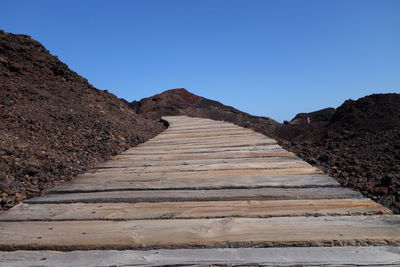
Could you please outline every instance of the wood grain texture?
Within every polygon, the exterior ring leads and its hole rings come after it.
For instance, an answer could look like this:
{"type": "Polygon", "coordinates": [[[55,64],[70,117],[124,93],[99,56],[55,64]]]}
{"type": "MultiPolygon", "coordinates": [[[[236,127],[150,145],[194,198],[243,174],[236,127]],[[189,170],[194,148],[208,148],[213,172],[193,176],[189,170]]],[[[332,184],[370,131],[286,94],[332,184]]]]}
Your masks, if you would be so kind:
{"type": "Polygon", "coordinates": [[[143,202],[184,201],[216,201],[239,200],[279,200],[302,199],[333,199],[356,198],[363,198],[360,193],[344,188],[337,188],[321,187],[319,188],[271,188],[249,189],[234,189],[212,190],[148,190],[126,191],[95,192],[81,193],[55,194],[48,194],[41,197],[29,199],[24,202],[29,203],[76,203],[80,202],[85,203],[115,203],[124,202],[128,203],[143,202]]]}
{"type": "Polygon", "coordinates": [[[178,172],[197,171],[220,170],[230,170],[263,169],[279,169],[302,168],[308,168],[312,169],[311,165],[303,161],[298,161],[288,162],[284,161],[278,162],[270,162],[255,162],[235,163],[231,163],[211,164],[205,165],[201,164],[197,165],[191,165],[169,166],[159,166],[137,167],[113,168],[104,168],[96,169],[96,172],[100,173],[101,172],[106,173],[119,172],[142,173],[155,173],[178,172]]]}
{"type": "Polygon", "coordinates": [[[0,249],[7,250],[32,249],[52,249],[56,250],[77,249],[128,249],[211,247],[236,247],[249,246],[253,247],[286,246],[299,246],[364,245],[400,245],[400,217],[391,215],[381,216],[306,217],[241,218],[203,219],[184,219],[113,221],[62,221],[20,222],[0,222],[0,249]]]}
{"type": "Polygon", "coordinates": [[[46,221],[69,220],[122,220],[155,219],[180,219],[203,218],[244,217],[253,217],[302,216],[322,216],[371,215],[390,214],[390,210],[368,199],[325,199],[321,200],[280,200],[264,201],[260,200],[238,201],[215,201],[193,202],[131,203],[94,203],[54,204],[21,204],[8,211],[0,217],[0,221],[46,221]]]}
{"type": "Polygon", "coordinates": [[[182,178],[183,179],[210,178],[217,178],[224,177],[227,179],[237,176],[245,177],[260,176],[275,176],[298,175],[307,175],[322,174],[322,171],[316,168],[291,168],[289,169],[264,169],[226,170],[195,171],[179,172],[149,173],[139,173],[121,172],[117,171],[113,172],[98,172],[96,169],[81,175],[74,179],[73,182],[101,182],[114,181],[118,182],[151,181],[155,179],[182,178]]]}
{"type": "Polygon", "coordinates": [[[205,153],[192,153],[172,154],[150,155],[118,155],[111,160],[119,160],[124,161],[129,160],[133,162],[139,161],[140,162],[149,162],[156,161],[163,165],[163,161],[188,160],[216,159],[223,159],[246,158],[251,158],[274,157],[296,157],[293,153],[285,151],[272,151],[268,152],[248,151],[225,152],[221,152],[205,153]]]}
{"type": "Polygon", "coordinates": [[[135,147],[135,151],[149,151],[154,150],[158,151],[163,150],[177,150],[192,149],[223,148],[238,148],[250,146],[258,146],[277,145],[276,141],[262,140],[249,140],[247,141],[229,142],[225,143],[209,144],[203,143],[205,144],[195,144],[197,145],[189,144],[171,145],[149,146],[139,146],[135,147]]]}
{"type": "Polygon", "coordinates": [[[98,164],[95,168],[118,168],[139,167],[162,166],[182,166],[180,165],[190,166],[203,165],[203,166],[216,164],[249,163],[256,163],[279,162],[288,162],[286,163],[304,162],[296,157],[262,157],[260,158],[245,158],[223,159],[199,159],[187,160],[153,161],[134,161],[129,159],[121,160],[111,160],[102,164],[98,164]]]}
{"type": "Polygon", "coordinates": [[[250,146],[227,147],[221,147],[215,148],[217,147],[205,148],[194,148],[162,150],[162,149],[158,150],[152,149],[154,150],[144,150],[130,149],[126,151],[121,153],[121,155],[140,155],[163,154],[175,154],[198,153],[202,153],[225,152],[235,152],[233,153],[240,152],[281,152],[285,151],[278,145],[270,145],[254,146],[248,145],[250,146]]]}
{"type": "Polygon", "coordinates": [[[230,177],[194,178],[187,179],[180,177],[152,178],[146,178],[124,181],[120,179],[111,179],[107,178],[100,182],[100,179],[86,178],[84,182],[82,179],[76,182],[75,181],[64,183],[55,187],[50,192],[55,193],[86,192],[101,191],[141,190],[183,189],[219,189],[240,188],[244,189],[270,187],[284,188],[307,187],[327,187],[340,186],[337,182],[325,175],[287,175],[285,176],[234,176],[230,177]]]}
{"type": "Polygon", "coordinates": [[[400,248],[388,246],[375,247],[367,246],[365,247],[296,247],[274,248],[226,248],[208,249],[148,250],[144,251],[138,250],[99,250],[66,252],[52,251],[22,251],[0,252],[0,266],[9,267],[32,266],[56,266],[60,267],[81,266],[264,266],[268,267],[287,266],[350,267],[375,266],[396,267],[400,266],[400,248]]]}

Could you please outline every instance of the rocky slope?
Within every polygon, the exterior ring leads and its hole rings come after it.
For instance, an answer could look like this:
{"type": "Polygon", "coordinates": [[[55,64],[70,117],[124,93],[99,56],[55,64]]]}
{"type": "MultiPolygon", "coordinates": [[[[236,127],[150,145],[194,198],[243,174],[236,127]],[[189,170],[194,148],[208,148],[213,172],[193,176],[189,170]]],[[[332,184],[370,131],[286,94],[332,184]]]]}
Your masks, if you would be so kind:
{"type": "Polygon", "coordinates": [[[157,121],[145,119],[130,109],[126,102],[105,91],[98,90],[52,55],[38,42],[25,35],[16,35],[0,31],[0,210],[8,208],[24,198],[37,196],[56,183],[69,179],[75,175],[82,172],[92,165],[145,140],[154,136],[164,129],[163,124],[157,121]]]}
{"type": "Polygon", "coordinates": [[[281,139],[282,144],[287,148],[295,152],[309,162],[320,167],[339,181],[342,185],[354,188],[384,205],[391,208],[395,213],[400,213],[400,94],[376,94],[361,98],[356,101],[348,100],[333,113],[328,121],[318,126],[305,125],[299,135],[298,130],[299,126],[291,123],[285,126],[285,133],[293,131],[298,134],[288,139],[281,139]]]}
{"type": "Polygon", "coordinates": [[[268,118],[252,116],[217,102],[194,95],[184,89],[175,89],[135,102],[131,104],[135,111],[151,118],[158,118],[163,115],[185,115],[229,121],[241,126],[246,127],[275,138],[287,149],[292,151],[310,163],[319,167],[337,179],[342,185],[351,187],[387,206],[397,213],[400,212],[400,98],[400,94],[385,94],[368,96],[355,101],[349,100],[337,109],[329,108],[310,113],[300,113],[292,121],[281,124],[268,118]]]}

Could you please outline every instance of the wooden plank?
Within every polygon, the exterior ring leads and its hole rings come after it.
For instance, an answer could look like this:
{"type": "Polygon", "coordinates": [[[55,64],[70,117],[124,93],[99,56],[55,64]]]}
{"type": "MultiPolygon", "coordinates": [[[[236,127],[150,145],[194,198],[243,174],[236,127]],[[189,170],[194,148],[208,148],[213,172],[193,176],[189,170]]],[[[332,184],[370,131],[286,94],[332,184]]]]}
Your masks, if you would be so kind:
{"type": "Polygon", "coordinates": [[[203,132],[205,133],[193,134],[177,134],[161,135],[150,140],[147,142],[153,143],[157,142],[178,141],[188,141],[195,140],[207,142],[209,140],[211,141],[218,140],[249,139],[261,139],[274,140],[262,135],[256,135],[252,133],[227,133],[227,132],[216,134],[212,134],[209,132],[203,132]]]}
{"type": "Polygon", "coordinates": [[[225,152],[281,152],[286,151],[278,145],[274,144],[275,145],[252,146],[227,147],[226,147],[194,149],[176,149],[172,150],[172,149],[167,150],[163,149],[159,150],[145,150],[129,149],[121,153],[121,155],[149,155],[154,154],[158,155],[167,154],[173,154],[202,153],[225,152]]]}
{"type": "MultiPolygon", "coordinates": [[[[170,124],[170,126],[164,131],[184,131],[189,130],[189,131],[193,130],[197,130],[196,128],[204,129],[203,128],[205,127],[201,126],[191,125],[188,124],[184,125],[174,125],[170,124]],[[185,128],[189,128],[191,127],[194,129],[183,129],[185,128]]],[[[240,129],[245,130],[252,131],[251,129],[238,126],[239,125],[232,124],[228,124],[224,123],[219,125],[221,127],[233,129],[240,129]]],[[[215,131],[219,130],[219,127],[210,127],[209,126],[210,130],[215,130],[215,131]]]]}
{"type": "Polygon", "coordinates": [[[138,146],[137,147],[137,148],[146,147],[150,148],[168,146],[197,146],[209,146],[227,144],[245,143],[252,142],[264,142],[264,141],[268,142],[272,144],[276,144],[276,142],[274,141],[268,141],[272,139],[260,138],[235,138],[231,139],[229,138],[223,139],[205,140],[207,141],[199,140],[196,138],[192,139],[187,140],[189,139],[184,140],[180,139],[172,141],[165,141],[144,143],[138,146]]]}
{"type": "Polygon", "coordinates": [[[171,141],[188,141],[195,140],[202,141],[206,142],[210,140],[228,140],[239,139],[237,140],[244,139],[261,139],[274,140],[265,136],[253,134],[254,133],[228,133],[226,132],[217,134],[213,134],[209,132],[203,132],[205,133],[191,134],[176,134],[162,135],[147,142],[151,143],[171,141]]]}
{"type": "Polygon", "coordinates": [[[191,125],[181,126],[175,126],[171,125],[171,129],[179,131],[194,130],[202,130],[206,131],[206,130],[211,128],[216,129],[231,129],[236,128],[236,129],[240,128],[239,126],[235,126],[231,124],[221,124],[217,125],[195,125],[189,126],[191,125]]]}
{"type": "Polygon", "coordinates": [[[247,129],[236,127],[225,128],[227,127],[220,129],[210,129],[206,130],[200,129],[193,130],[195,129],[189,130],[176,130],[172,129],[166,130],[159,135],[156,136],[149,140],[154,140],[166,138],[171,138],[181,136],[184,138],[187,137],[193,137],[198,135],[201,137],[211,137],[223,135],[232,136],[230,135],[235,135],[239,136],[244,135],[252,135],[262,137],[262,136],[266,137],[266,136],[259,133],[256,133],[248,129],[247,129]]]}
{"type": "Polygon", "coordinates": [[[170,125],[189,125],[206,124],[232,124],[229,122],[227,122],[220,120],[204,119],[206,118],[199,119],[187,118],[189,119],[174,120],[176,119],[172,120],[169,121],[170,125]]]}
{"type": "Polygon", "coordinates": [[[244,189],[249,188],[280,187],[280,188],[309,187],[317,187],[340,186],[336,181],[328,176],[322,175],[288,175],[286,176],[234,176],[230,177],[196,178],[185,179],[181,177],[155,178],[150,178],[138,179],[124,182],[117,179],[102,179],[105,181],[99,181],[99,179],[86,178],[86,180],[81,179],[77,181],[68,182],[58,185],[51,190],[52,193],[89,192],[98,191],[142,190],[182,189],[229,189],[240,188],[244,189]]]}
{"type": "Polygon", "coordinates": [[[206,118],[187,118],[183,119],[170,119],[169,122],[170,124],[177,125],[181,124],[186,125],[194,124],[215,123],[224,123],[231,124],[230,122],[226,122],[221,120],[214,120],[206,118]]]}
{"type": "Polygon", "coordinates": [[[303,161],[296,157],[265,157],[263,158],[247,158],[225,159],[205,159],[199,160],[195,159],[191,160],[181,160],[159,161],[143,161],[121,160],[112,160],[96,165],[95,169],[96,168],[112,168],[135,167],[163,166],[167,166],[194,165],[208,165],[212,164],[235,163],[247,163],[280,162],[291,162],[295,163],[301,161],[303,161]]]}
{"type": "Polygon", "coordinates": [[[224,127],[213,128],[215,127],[210,128],[209,127],[207,131],[205,128],[195,129],[181,129],[169,128],[165,130],[159,135],[153,138],[157,138],[161,136],[168,136],[171,134],[186,134],[197,133],[201,133],[206,131],[210,133],[214,133],[224,131],[234,131],[252,133],[256,133],[250,129],[243,128],[236,126],[222,126],[224,127]]]}
{"type": "Polygon", "coordinates": [[[200,153],[173,154],[171,155],[166,154],[164,155],[138,155],[120,155],[116,156],[111,160],[119,160],[144,161],[148,162],[155,161],[161,161],[187,160],[191,160],[212,159],[223,159],[252,158],[282,157],[296,157],[295,153],[282,151],[272,152],[259,152],[255,151],[251,152],[243,151],[241,152],[234,152],[236,153],[228,152],[200,153]]]}
{"type": "Polygon", "coordinates": [[[128,191],[117,191],[103,192],[81,193],[57,194],[49,194],[36,198],[25,200],[26,203],[36,204],[45,203],[76,203],[80,202],[85,203],[115,203],[124,202],[128,203],[145,202],[200,201],[217,201],[240,200],[274,200],[307,199],[332,199],[355,198],[363,198],[360,193],[345,188],[327,187],[319,188],[271,188],[249,189],[234,189],[212,190],[150,190],[128,191]]]}
{"type": "Polygon", "coordinates": [[[170,127],[174,129],[204,129],[209,128],[228,127],[232,127],[232,124],[228,123],[212,122],[207,122],[205,123],[192,123],[188,124],[184,123],[179,124],[175,123],[174,124],[170,124],[170,127]]]}
{"type": "Polygon", "coordinates": [[[73,181],[78,182],[78,181],[87,182],[89,177],[94,182],[102,182],[112,180],[117,182],[138,181],[149,181],[153,179],[179,178],[189,179],[196,178],[213,178],[224,177],[228,178],[235,176],[270,176],[293,175],[305,175],[322,174],[322,171],[316,168],[291,168],[289,169],[271,169],[261,170],[257,169],[233,170],[217,170],[178,172],[152,173],[141,173],[117,172],[108,173],[100,172],[96,172],[96,170],[92,170],[76,177],[73,181]]]}
{"type": "Polygon", "coordinates": [[[248,217],[263,218],[281,216],[328,216],[390,214],[390,210],[369,199],[340,199],[338,200],[286,200],[264,201],[254,200],[248,201],[182,202],[142,203],[96,203],[52,204],[21,204],[8,211],[0,217],[0,221],[45,221],[80,220],[127,220],[150,219],[175,219],[208,218],[239,217],[248,217]]]}
{"type": "Polygon", "coordinates": [[[242,141],[233,143],[227,142],[229,143],[203,144],[198,144],[194,145],[190,144],[170,145],[163,145],[152,147],[154,146],[147,146],[143,145],[141,146],[137,146],[133,149],[136,151],[149,151],[154,150],[152,151],[169,150],[200,149],[208,148],[212,149],[225,147],[226,148],[230,148],[250,146],[256,146],[277,145],[276,141],[261,140],[255,141],[249,140],[247,141],[242,141]]]}
{"type": "Polygon", "coordinates": [[[119,172],[142,173],[149,173],[172,172],[201,171],[214,170],[232,170],[255,169],[277,169],[300,168],[314,168],[307,163],[303,161],[294,161],[290,162],[258,162],[236,163],[223,163],[219,164],[197,165],[166,166],[133,167],[119,168],[112,168],[96,169],[96,172],[108,172],[108,173],[117,171],[119,172]]]}
{"type": "Polygon", "coordinates": [[[161,162],[165,161],[182,160],[190,160],[213,159],[219,159],[250,158],[278,157],[296,157],[296,155],[291,152],[282,151],[272,152],[265,152],[249,151],[251,152],[243,151],[238,151],[234,153],[230,152],[223,152],[204,153],[193,153],[175,154],[153,155],[140,155],[140,156],[129,154],[122,155],[120,154],[112,159],[119,160],[144,161],[148,162],[153,161],[157,161],[161,162]]]}
{"type": "Polygon", "coordinates": [[[400,265],[400,248],[389,246],[367,246],[365,247],[296,247],[274,248],[224,248],[208,249],[148,250],[100,250],[64,252],[56,251],[22,251],[0,252],[0,266],[11,267],[18,266],[56,266],[60,267],[81,266],[237,266],[263,266],[267,267],[286,266],[355,267],[355,266],[374,267],[380,266],[393,267],[400,265]]]}
{"type": "Polygon", "coordinates": [[[383,216],[344,216],[300,217],[246,218],[198,219],[183,219],[112,221],[76,221],[0,222],[0,249],[5,250],[32,249],[53,249],[57,250],[96,249],[171,248],[212,247],[235,247],[308,246],[317,245],[321,246],[370,245],[400,245],[400,216],[387,215],[383,216]]]}
{"type": "Polygon", "coordinates": [[[145,146],[156,146],[171,145],[190,144],[194,145],[199,144],[222,144],[229,143],[233,144],[237,142],[241,142],[250,141],[254,142],[257,141],[268,141],[276,143],[273,139],[271,139],[264,137],[258,137],[246,134],[241,136],[234,135],[230,136],[225,135],[216,137],[189,137],[183,138],[179,137],[175,138],[161,139],[148,141],[145,143],[139,145],[138,147],[145,146]]]}

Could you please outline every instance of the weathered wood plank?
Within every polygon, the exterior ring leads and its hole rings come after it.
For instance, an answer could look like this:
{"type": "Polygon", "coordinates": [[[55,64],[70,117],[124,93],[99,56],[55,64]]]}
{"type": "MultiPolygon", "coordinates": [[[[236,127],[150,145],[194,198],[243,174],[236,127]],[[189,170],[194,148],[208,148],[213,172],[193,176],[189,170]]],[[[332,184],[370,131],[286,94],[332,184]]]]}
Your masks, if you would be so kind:
{"type": "Polygon", "coordinates": [[[187,134],[189,135],[193,133],[203,133],[206,131],[209,133],[217,133],[223,131],[230,131],[228,132],[235,131],[240,132],[255,133],[255,132],[249,129],[241,128],[237,126],[222,126],[224,127],[213,128],[215,127],[210,128],[207,130],[203,128],[197,129],[177,129],[169,128],[162,132],[162,135],[159,135],[153,138],[165,137],[163,136],[167,137],[171,134],[187,134]]]}
{"type": "Polygon", "coordinates": [[[270,138],[259,134],[255,134],[251,132],[237,131],[232,132],[232,130],[226,130],[222,129],[223,132],[209,131],[184,132],[171,132],[159,135],[149,140],[150,141],[162,141],[186,139],[194,139],[194,138],[207,140],[208,139],[220,139],[232,137],[233,138],[237,138],[249,136],[260,138],[270,138]]]}
{"type": "Polygon", "coordinates": [[[256,134],[248,132],[240,132],[234,131],[236,132],[227,131],[216,133],[205,131],[206,132],[201,132],[194,134],[190,134],[186,133],[182,134],[168,134],[154,137],[154,138],[148,141],[149,142],[173,141],[186,140],[192,140],[192,139],[204,141],[212,140],[241,139],[249,138],[258,139],[262,138],[264,139],[273,140],[261,134],[256,134]]]}
{"type": "Polygon", "coordinates": [[[189,146],[196,147],[200,147],[204,146],[207,147],[216,145],[217,146],[230,144],[232,145],[241,144],[254,143],[252,142],[261,143],[276,144],[276,142],[269,139],[261,138],[235,138],[230,141],[228,137],[227,139],[211,140],[204,141],[195,139],[187,140],[178,140],[161,142],[145,143],[137,146],[134,148],[141,148],[145,147],[151,149],[159,147],[179,147],[183,146],[185,147],[189,146]]]}
{"type": "Polygon", "coordinates": [[[215,164],[201,165],[203,164],[195,165],[164,166],[135,167],[117,168],[110,168],[96,169],[96,172],[106,172],[108,173],[117,171],[121,172],[140,173],[149,173],[172,172],[201,171],[214,170],[232,170],[255,169],[277,169],[300,168],[315,168],[303,161],[293,161],[291,162],[257,162],[235,163],[227,163],[215,164]]]}
{"type": "Polygon", "coordinates": [[[322,174],[322,171],[316,168],[293,168],[289,169],[275,169],[259,170],[257,169],[253,170],[249,169],[245,170],[227,170],[205,171],[172,172],[158,173],[140,173],[118,172],[106,173],[93,170],[84,174],[80,175],[73,180],[75,182],[88,182],[89,180],[93,182],[103,182],[108,181],[125,182],[146,181],[150,181],[156,179],[180,178],[184,179],[209,178],[219,178],[224,177],[228,179],[235,176],[243,176],[247,177],[256,176],[271,176],[294,175],[305,175],[322,174]]]}
{"type": "Polygon", "coordinates": [[[163,133],[149,140],[154,140],[173,139],[177,137],[186,138],[192,138],[196,137],[208,139],[206,138],[221,138],[224,136],[241,137],[245,136],[262,137],[269,138],[264,135],[247,130],[238,128],[240,129],[232,129],[212,130],[208,129],[208,130],[177,131],[173,130],[163,133]]]}
{"type": "Polygon", "coordinates": [[[264,141],[273,142],[274,140],[264,137],[257,137],[249,135],[243,136],[229,136],[223,135],[225,136],[219,136],[218,138],[214,137],[210,138],[206,137],[201,137],[179,138],[181,137],[176,138],[156,140],[149,141],[145,143],[139,145],[136,147],[151,146],[177,145],[183,144],[187,145],[191,144],[192,145],[202,144],[206,145],[215,144],[224,144],[229,143],[234,144],[237,142],[249,142],[264,141]]]}
{"type": "Polygon", "coordinates": [[[299,158],[291,156],[293,157],[274,157],[252,158],[247,158],[225,159],[207,159],[199,160],[195,159],[191,160],[181,160],[159,161],[142,161],[122,160],[120,159],[116,160],[112,160],[96,165],[95,169],[96,168],[113,168],[136,167],[164,166],[179,166],[184,165],[188,166],[217,164],[234,163],[243,163],[282,162],[291,162],[295,163],[301,161],[299,158]]]}
{"type": "MultiPolygon", "coordinates": [[[[204,127],[192,125],[170,125],[164,132],[168,133],[171,132],[190,131],[202,130],[205,128],[204,127]],[[184,129],[186,128],[193,128],[191,129],[184,129]]],[[[246,128],[241,127],[233,124],[221,124],[217,126],[219,127],[208,127],[210,131],[220,131],[221,128],[228,129],[236,130],[249,131],[253,131],[252,129],[246,128]]]]}
{"type": "Polygon", "coordinates": [[[135,151],[164,150],[176,150],[193,149],[197,149],[212,148],[210,149],[219,148],[230,148],[250,146],[260,146],[273,145],[277,145],[276,141],[261,140],[257,141],[247,140],[249,141],[243,141],[232,143],[229,142],[227,143],[205,144],[207,143],[201,144],[195,144],[197,145],[189,144],[170,145],[150,146],[144,146],[146,145],[140,146],[140,145],[134,148],[135,151]]]}
{"type": "Polygon", "coordinates": [[[108,191],[131,190],[149,190],[172,189],[217,189],[252,188],[275,187],[287,188],[300,187],[317,187],[340,186],[335,180],[325,175],[287,175],[285,176],[234,176],[230,177],[194,178],[187,179],[180,177],[152,178],[151,177],[126,181],[122,181],[118,179],[98,179],[86,178],[85,180],[73,181],[61,184],[55,187],[50,191],[53,193],[76,192],[108,191]]]}
{"type": "Polygon", "coordinates": [[[218,123],[206,123],[188,124],[179,124],[181,125],[176,124],[172,124],[169,126],[175,130],[201,129],[214,128],[221,128],[225,127],[229,128],[233,128],[235,126],[232,124],[224,123],[220,123],[216,122],[218,123]]]}
{"type": "Polygon", "coordinates": [[[30,249],[53,249],[58,250],[89,249],[176,248],[205,247],[235,247],[250,246],[254,247],[289,246],[310,246],[317,245],[321,246],[366,245],[400,245],[400,216],[384,215],[386,216],[344,216],[300,217],[244,218],[201,219],[185,219],[110,221],[78,221],[0,222],[0,249],[7,250],[30,249]]]}
{"type": "Polygon", "coordinates": [[[290,152],[283,151],[271,152],[259,152],[255,151],[251,152],[243,151],[238,151],[236,152],[225,152],[203,153],[193,153],[175,154],[153,155],[141,155],[139,156],[130,154],[120,155],[113,158],[113,160],[122,160],[120,161],[131,160],[132,162],[139,161],[146,162],[157,161],[161,163],[164,161],[185,160],[191,160],[214,159],[223,159],[246,158],[254,158],[277,157],[296,157],[296,155],[290,152]]]}
{"type": "Polygon", "coordinates": [[[286,151],[278,145],[274,144],[275,145],[254,146],[250,146],[228,147],[208,148],[186,149],[172,149],[164,150],[166,149],[154,150],[145,150],[129,149],[121,153],[121,155],[140,155],[163,154],[178,154],[197,153],[201,153],[224,152],[281,152],[286,151]]]}
{"type": "Polygon", "coordinates": [[[299,168],[294,168],[290,169],[258,170],[236,170],[200,171],[178,172],[152,173],[140,173],[118,172],[105,173],[103,172],[88,172],[77,177],[70,182],[96,183],[99,182],[145,182],[158,181],[168,179],[180,179],[184,180],[199,179],[223,179],[230,180],[240,176],[241,179],[254,178],[266,179],[264,181],[274,181],[283,183],[301,183],[313,180],[316,181],[335,181],[334,179],[324,174],[319,169],[299,168]],[[319,172],[314,172],[313,170],[317,170],[319,172]]]}
{"type": "Polygon", "coordinates": [[[243,266],[263,266],[267,267],[286,266],[355,267],[369,266],[374,267],[380,266],[393,267],[400,265],[400,248],[390,246],[368,247],[296,247],[274,248],[233,248],[160,250],[99,250],[66,252],[52,251],[22,251],[0,252],[0,266],[10,267],[31,266],[57,266],[61,267],[78,266],[188,266],[226,266],[238,265],[243,266]]]}
{"type": "Polygon", "coordinates": [[[206,130],[212,128],[217,129],[238,129],[241,127],[231,124],[217,124],[213,125],[179,125],[181,126],[175,125],[171,125],[171,129],[178,131],[195,130],[206,130]]]}
{"type": "Polygon", "coordinates": [[[391,214],[390,210],[371,200],[367,199],[337,199],[333,200],[285,200],[263,201],[256,200],[246,201],[182,202],[140,203],[101,203],[47,204],[21,204],[8,211],[0,217],[0,221],[48,221],[71,220],[110,220],[171,219],[212,218],[235,217],[249,217],[261,218],[281,216],[319,216],[362,215],[391,214]]]}
{"type": "Polygon", "coordinates": [[[36,198],[25,200],[26,203],[38,204],[43,203],[76,203],[80,202],[85,203],[115,203],[124,202],[129,203],[144,202],[201,201],[217,201],[240,200],[274,200],[307,199],[333,199],[356,198],[363,198],[360,193],[345,188],[327,187],[319,188],[271,188],[249,189],[234,189],[212,190],[153,190],[121,191],[100,192],[84,193],[54,194],[49,194],[36,198]]]}

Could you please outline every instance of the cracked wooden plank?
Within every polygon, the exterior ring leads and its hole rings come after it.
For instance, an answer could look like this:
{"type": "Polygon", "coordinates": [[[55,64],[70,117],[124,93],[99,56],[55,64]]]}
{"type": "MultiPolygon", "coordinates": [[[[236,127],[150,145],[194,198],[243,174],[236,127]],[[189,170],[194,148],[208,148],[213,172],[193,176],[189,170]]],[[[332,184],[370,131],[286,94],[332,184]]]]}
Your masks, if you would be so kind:
{"type": "Polygon", "coordinates": [[[85,203],[63,204],[21,204],[12,208],[0,217],[0,221],[50,221],[73,220],[127,220],[150,219],[180,219],[203,218],[244,217],[264,218],[268,217],[287,216],[328,216],[364,215],[391,214],[390,210],[371,200],[367,199],[325,199],[321,200],[280,200],[262,201],[258,200],[240,201],[215,201],[193,202],[129,203],[85,203]]]}
{"type": "Polygon", "coordinates": [[[266,218],[233,218],[211,219],[185,219],[110,221],[72,221],[8,222],[0,222],[0,249],[4,250],[39,249],[65,250],[90,249],[148,249],[154,248],[231,247],[256,247],[295,246],[334,246],[357,245],[400,245],[400,217],[391,215],[381,216],[369,216],[280,217],[266,218]]]}

